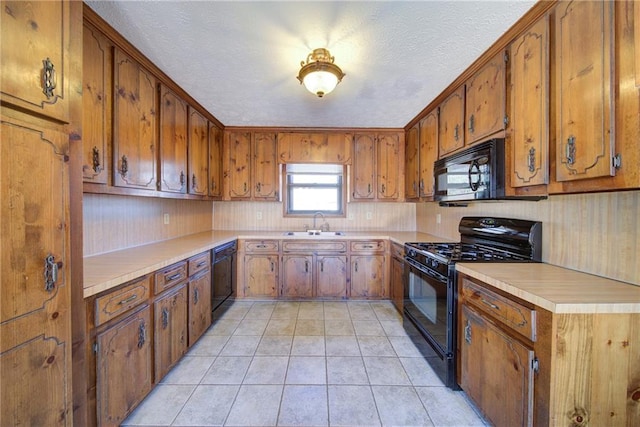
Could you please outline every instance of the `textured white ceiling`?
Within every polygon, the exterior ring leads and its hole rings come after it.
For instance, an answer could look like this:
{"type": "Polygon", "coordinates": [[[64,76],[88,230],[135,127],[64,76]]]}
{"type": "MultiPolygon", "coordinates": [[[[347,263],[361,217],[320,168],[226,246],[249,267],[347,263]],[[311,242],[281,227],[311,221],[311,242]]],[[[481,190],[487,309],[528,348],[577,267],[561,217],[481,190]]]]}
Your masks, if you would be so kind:
{"type": "Polygon", "coordinates": [[[413,118],[533,5],[535,1],[416,1],[318,2],[172,1],[90,1],[86,3],[226,126],[331,127],[403,127],[413,118]],[[323,98],[317,98],[301,86],[296,78],[301,62],[313,48],[327,47],[346,76],[334,91],[323,98]]]}

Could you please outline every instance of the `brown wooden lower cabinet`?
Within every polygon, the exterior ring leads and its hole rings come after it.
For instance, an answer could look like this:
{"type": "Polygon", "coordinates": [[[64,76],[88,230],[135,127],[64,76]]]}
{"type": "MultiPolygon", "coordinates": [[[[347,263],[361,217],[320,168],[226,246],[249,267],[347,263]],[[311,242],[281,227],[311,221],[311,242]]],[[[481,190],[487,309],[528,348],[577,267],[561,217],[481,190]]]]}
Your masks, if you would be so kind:
{"type": "Polygon", "coordinates": [[[353,298],[383,298],[388,297],[387,283],[385,280],[385,272],[386,264],[384,255],[371,255],[364,254],[360,255],[351,255],[351,277],[350,296],[353,298]]]}
{"type": "Polygon", "coordinates": [[[462,388],[475,403],[491,424],[497,426],[637,426],[640,419],[640,371],[637,364],[640,359],[640,313],[553,313],[463,274],[459,274],[459,309],[460,319],[458,331],[459,371],[459,382],[462,388]]]}
{"type": "Polygon", "coordinates": [[[397,310],[401,313],[403,312],[404,292],[404,246],[392,242],[391,247],[391,257],[390,290],[390,297],[397,310]]]}
{"type": "Polygon", "coordinates": [[[347,277],[348,263],[346,255],[317,255],[315,264],[316,272],[316,296],[320,298],[346,298],[347,292],[347,277]]]}
{"type": "Polygon", "coordinates": [[[212,287],[211,272],[209,268],[206,272],[198,274],[190,279],[188,287],[189,295],[188,317],[189,319],[189,346],[193,345],[209,327],[212,321],[211,306],[211,295],[212,287]]]}
{"type": "Polygon", "coordinates": [[[155,367],[155,382],[159,382],[186,352],[188,343],[187,338],[187,284],[184,283],[176,288],[163,294],[161,297],[156,299],[154,303],[154,345],[155,367]]]}

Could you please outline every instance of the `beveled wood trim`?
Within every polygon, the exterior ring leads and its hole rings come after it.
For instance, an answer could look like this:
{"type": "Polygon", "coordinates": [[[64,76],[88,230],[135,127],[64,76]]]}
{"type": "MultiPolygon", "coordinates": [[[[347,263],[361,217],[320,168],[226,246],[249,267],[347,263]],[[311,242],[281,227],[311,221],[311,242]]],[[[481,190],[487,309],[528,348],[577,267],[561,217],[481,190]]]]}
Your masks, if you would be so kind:
{"type": "Polygon", "coordinates": [[[454,92],[501,51],[505,49],[515,38],[549,10],[557,3],[557,0],[540,0],[515,23],[477,59],[437,96],[413,119],[403,129],[408,130],[421,120],[426,114],[436,107],[450,95],[454,92]]]}
{"type": "Polygon", "coordinates": [[[120,195],[129,196],[149,197],[175,199],[206,200],[211,201],[216,199],[205,195],[199,195],[180,193],[175,193],[152,190],[141,189],[121,187],[117,187],[109,185],[86,182],[84,182],[82,188],[83,193],[120,195]]]}
{"type": "Polygon", "coordinates": [[[88,5],[83,2],[83,17],[85,22],[88,22],[99,31],[103,33],[116,47],[120,49],[154,75],[157,80],[169,88],[180,97],[206,117],[209,121],[224,129],[224,125],[199,103],[193,98],[152,62],[141,52],[105,21],[94,11],[88,5]]]}

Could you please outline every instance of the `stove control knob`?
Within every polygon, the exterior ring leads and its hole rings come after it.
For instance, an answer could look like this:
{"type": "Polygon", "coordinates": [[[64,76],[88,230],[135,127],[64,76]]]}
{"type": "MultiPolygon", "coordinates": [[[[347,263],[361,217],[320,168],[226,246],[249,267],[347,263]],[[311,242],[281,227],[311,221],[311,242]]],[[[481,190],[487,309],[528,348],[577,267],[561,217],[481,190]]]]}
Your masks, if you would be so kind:
{"type": "Polygon", "coordinates": [[[410,258],[411,257],[415,257],[416,255],[416,251],[414,250],[409,250],[408,254],[410,258]]]}
{"type": "Polygon", "coordinates": [[[439,264],[437,260],[433,259],[431,259],[430,263],[433,268],[437,268],[439,264]]]}

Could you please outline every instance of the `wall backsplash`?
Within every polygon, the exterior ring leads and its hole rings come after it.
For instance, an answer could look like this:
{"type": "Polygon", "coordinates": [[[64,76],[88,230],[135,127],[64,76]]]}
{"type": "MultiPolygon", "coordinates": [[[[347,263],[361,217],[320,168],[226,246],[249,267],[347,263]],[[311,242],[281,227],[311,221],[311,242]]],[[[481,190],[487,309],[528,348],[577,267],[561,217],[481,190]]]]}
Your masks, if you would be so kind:
{"type": "MultiPolygon", "coordinates": [[[[214,228],[224,230],[282,230],[301,231],[305,229],[305,225],[312,228],[312,218],[293,218],[283,217],[283,204],[278,202],[214,202],[214,228]],[[259,215],[263,219],[258,219],[259,215]]],[[[385,230],[394,231],[413,231],[415,227],[415,205],[408,203],[347,203],[347,218],[326,217],[331,231],[385,230]],[[367,213],[371,213],[371,219],[367,219],[367,213]]],[[[322,219],[318,218],[317,226],[322,223],[322,219]]]]}
{"type": "Polygon", "coordinates": [[[461,217],[490,215],[543,221],[543,261],[557,265],[635,284],[640,286],[640,191],[551,196],[546,200],[535,202],[513,201],[472,203],[467,208],[455,207],[441,207],[436,203],[422,203],[416,205],[416,230],[452,239],[459,239],[458,224],[461,217]],[[441,224],[436,223],[437,214],[441,214],[441,224]]]}
{"type": "Polygon", "coordinates": [[[146,244],[209,230],[213,227],[212,201],[206,201],[184,200],[92,194],[84,194],[83,201],[83,234],[84,256],[88,256],[146,244]],[[165,225],[162,218],[165,213],[169,213],[169,224],[165,225]]]}

